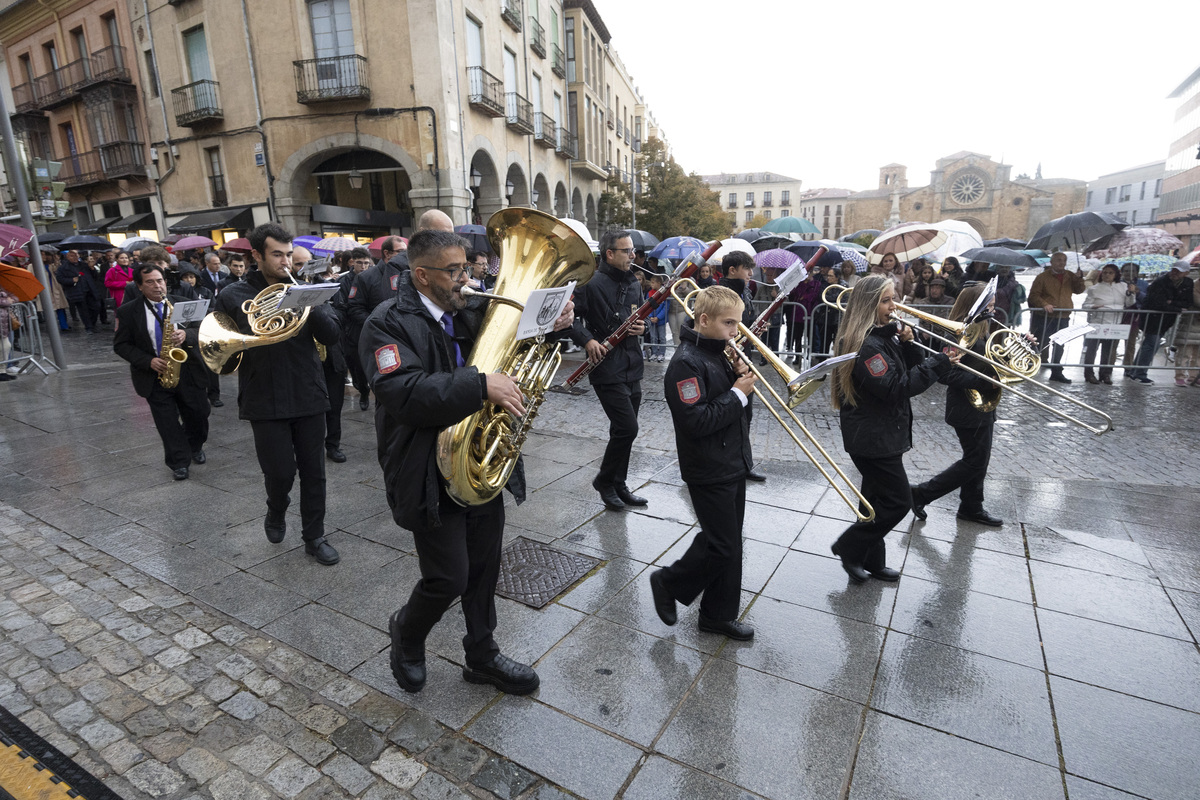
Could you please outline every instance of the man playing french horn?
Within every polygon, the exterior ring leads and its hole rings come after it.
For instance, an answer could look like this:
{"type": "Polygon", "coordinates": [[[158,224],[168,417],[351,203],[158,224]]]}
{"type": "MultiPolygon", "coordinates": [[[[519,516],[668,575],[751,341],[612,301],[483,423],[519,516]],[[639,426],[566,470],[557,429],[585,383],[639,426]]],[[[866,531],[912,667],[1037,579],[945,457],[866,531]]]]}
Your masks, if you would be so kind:
{"type": "MultiPolygon", "coordinates": [[[[405,605],[390,617],[391,669],[400,688],[418,693],[426,683],[425,638],[456,598],[461,598],[466,625],[464,680],[492,685],[508,694],[529,694],[540,685],[536,671],[501,654],[492,634],[496,624],[495,600],[505,516],[502,493],[482,504],[463,506],[454,501],[438,471],[436,452],[439,434],[492,403],[519,418],[526,413],[525,400],[515,380],[503,372],[484,374],[476,367],[466,365],[479,336],[484,314],[479,299],[469,300],[460,293],[471,277],[466,240],[451,232],[428,230],[414,234],[407,249],[410,270],[399,276],[396,297],[379,305],[366,321],[359,341],[359,355],[377,398],[376,421],[378,452],[395,523],[413,532],[422,575],[405,605]]],[[[524,469],[518,461],[506,486],[519,503],[525,498],[524,469]]],[[[574,319],[570,304],[553,326],[557,332],[569,327],[574,319]]]]}
{"type": "Polygon", "coordinates": [[[140,292],[140,299],[125,303],[117,310],[113,349],[118,356],[129,362],[132,382],[137,394],[146,399],[163,446],[166,465],[172,470],[175,481],[188,478],[190,462],[205,463],[203,447],[207,439],[210,408],[206,394],[206,373],[199,357],[187,357],[177,368],[179,372],[175,379],[163,378],[172,374],[172,362],[166,356],[175,348],[190,350],[194,356],[197,343],[197,331],[194,325],[185,330],[170,323],[171,302],[184,302],[187,298],[167,295],[167,283],[159,266],[141,264],[134,273],[134,282],[140,292]]]}

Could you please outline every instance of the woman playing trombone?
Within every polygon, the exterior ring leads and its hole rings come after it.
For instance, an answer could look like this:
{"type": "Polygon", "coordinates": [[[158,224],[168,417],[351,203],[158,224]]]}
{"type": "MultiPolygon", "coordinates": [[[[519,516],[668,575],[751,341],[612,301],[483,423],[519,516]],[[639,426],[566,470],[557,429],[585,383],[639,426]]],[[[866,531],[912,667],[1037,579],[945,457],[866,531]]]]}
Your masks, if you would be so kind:
{"type": "Polygon", "coordinates": [[[900,573],[886,566],[885,535],[910,511],[912,499],[902,456],[911,446],[912,415],[910,398],[925,391],[961,360],[961,352],[926,356],[913,341],[913,330],[892,320],[895,309],[895,288],[890,276],[872,275],[862,278],[852,292],[841,322],[835,348],[835,355],[858,352],[854,360],[834,368],[831,392],[834,407],[839,409],[844,447],[862,476],[861,491],[876,513],[872,521],[851,523],[831,548],[852,580],[859,584],[871,577],[886,581],[898,581],[900,573]]]}

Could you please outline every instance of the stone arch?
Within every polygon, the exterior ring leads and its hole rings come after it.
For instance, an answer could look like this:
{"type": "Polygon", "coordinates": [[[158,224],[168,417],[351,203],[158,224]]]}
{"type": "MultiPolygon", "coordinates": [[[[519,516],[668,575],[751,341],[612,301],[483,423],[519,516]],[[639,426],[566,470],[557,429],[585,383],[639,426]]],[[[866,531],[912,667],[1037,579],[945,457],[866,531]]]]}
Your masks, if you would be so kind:
{"type": "Polygon", "coordinates": [[[596,202],[593,194],[589,193],[586,199],[586,214],[584,222],[591,233],[593,238],[598,238],[598,231],[596,202]]]}
{"type": "Polygon", "coordinates": [[[987,231],[987,227],[985,223],[977,218],[965,216],[955,216],[954,220],[964,222],[968,224],[985,239],[988,238],[987,231]]]}
{"type": "Polygon", "coordinates": [[[534,191],[537,195],[537,199],[533,204],[535,208],[547,213],[553,213],[553,198],[550,192],[548,181],[543,173],[538,173],[535,178],[533,184],[534,191]]]}
{"type": "Polygon", "coordinates": [[[556,184],[554,196],[554,214],[560,218],[568,217],[569,211],[566,189],[564,183],[560,181],[556,184]]]}
{"type": "Polygon", "coordinates": [[[570,214],[570,217],[581,221],[585,221],[585,212],[583,198],[580,188],[576,187],[573,192],[570,214]]]}
{"type": "Polygon", "coordinates": [[[521,164],[513,162],[508,167],[505,182],[505,190],[507,194],[507,186],[510,181],[512,185],[512,194],[507,199],[509,207],[527,207],[531,205],[530,201],[529,184],[521,164]]]}
{"type": "Polygon", "coordinates": [[[506,203],[500,188],[500,177],[494,160],[488,149],[480,148],[473,153],[468,172],[475,198],[471,214],[472,222],[476,224],[486,224],[491,215],[503,208],[506,203]],[[479,176],[480,186],[474,187],[475,176],[479,176]]]}

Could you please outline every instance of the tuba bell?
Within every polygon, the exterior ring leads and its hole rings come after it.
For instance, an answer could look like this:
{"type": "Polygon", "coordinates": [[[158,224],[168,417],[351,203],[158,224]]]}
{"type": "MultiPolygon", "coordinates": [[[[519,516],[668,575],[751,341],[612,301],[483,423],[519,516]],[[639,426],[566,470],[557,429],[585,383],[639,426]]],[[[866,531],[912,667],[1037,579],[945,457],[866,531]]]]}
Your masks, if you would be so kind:
{"type": "Polygon", "coordinates": [[[555,217],[532,209],[510,208],[495,213],[488,222],[487,233],[492,249],[499,255],[501,267],[493,293],[463,292],[493,300],[486,312],[467,365],[476,367],[482,375],[501,371],[513,378],[525,399],[526,414],[518,420],[498,406],[485,401],[482,409],[439,434],[436,459],[450,497],[463,507],[486,504],[502,491],[515,467],[526,436],[562,359],[560,342],[547,342],[541,337],[517,341],[515,337],[525,301],[533,290],[564,286],[572,280],[581,285],[591,278],[597,265],[590,249],[581,237],[555,217]]]}
{"type": "Polygon", "coordinates": [[[253,348],[273,344],[287,340],[299,333],[307,319],[311,309],[307,306],[300,310],[279,308],[280,303],[290,284],[281,282],[270,285],[242,304],[242,311],[246,314],[252,331],[251,335],[241,333],[235,321],[226,314],[219,312],[209,313],[202,322],[199,331],[199,350],[202,358],[211,371],[217,374],[233,374],[241,362],[241,353],[253,348]]]}

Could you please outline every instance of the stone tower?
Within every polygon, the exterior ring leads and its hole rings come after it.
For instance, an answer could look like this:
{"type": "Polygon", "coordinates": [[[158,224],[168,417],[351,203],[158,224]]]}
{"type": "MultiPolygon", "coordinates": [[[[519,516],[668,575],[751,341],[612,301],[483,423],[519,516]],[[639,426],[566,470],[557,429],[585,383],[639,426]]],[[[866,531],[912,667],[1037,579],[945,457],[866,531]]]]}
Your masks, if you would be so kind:
{"type": "Polygon", "coordinates": [[[880,168],[879,189],[906,189],[907,185],[906,166],[896,163],[891,163],[880,168]]]}

